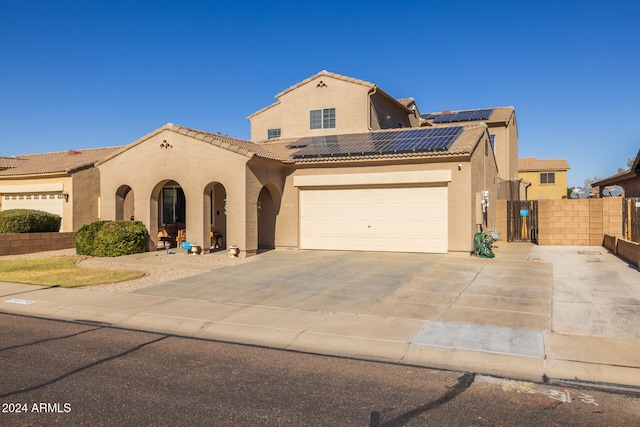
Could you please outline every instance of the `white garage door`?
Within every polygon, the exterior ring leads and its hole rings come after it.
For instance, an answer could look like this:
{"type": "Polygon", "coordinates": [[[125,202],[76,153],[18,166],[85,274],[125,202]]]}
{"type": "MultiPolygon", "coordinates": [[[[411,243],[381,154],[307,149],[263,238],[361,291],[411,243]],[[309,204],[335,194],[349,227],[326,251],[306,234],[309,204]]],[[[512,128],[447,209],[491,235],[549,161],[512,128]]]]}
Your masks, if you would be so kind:
{"type": "Polygon", "coordinates": [[[40,194],[36,195],[32,194],[17,194],[15,195],[4,195],[2,202],[2,210],[17,209],[25,209],[38,210],[56,214],[63,218],[63,205],[64,199],[62,194],[40,194]]]}
{"type": "Polygon", "coordinates": [[[446,186],[428,187],[304,189],[300,191],[300,219],[301,235],[300,248],[305,249],[320,249],[407,252],[446,253],[448,249],[448,191],[446,186]]]}

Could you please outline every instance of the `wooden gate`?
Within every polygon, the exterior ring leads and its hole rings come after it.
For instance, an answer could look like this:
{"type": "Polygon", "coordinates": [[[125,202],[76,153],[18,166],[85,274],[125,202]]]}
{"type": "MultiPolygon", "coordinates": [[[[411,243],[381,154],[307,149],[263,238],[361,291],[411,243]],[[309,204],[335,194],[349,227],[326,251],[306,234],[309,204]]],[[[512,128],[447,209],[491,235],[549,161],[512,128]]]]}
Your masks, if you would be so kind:
{"type": "Polygon", "coordinates": [[[536,200],[528,200],[524,201],[507,201],[507,242],[529,242],[537,244],[538,224],[538,204],[536,200]]]}
{"type": "Polygon", "coordinates": [[[623,235],[626,240],[628,240],[640,243],[640,198],[623,198],[623,235]]]}

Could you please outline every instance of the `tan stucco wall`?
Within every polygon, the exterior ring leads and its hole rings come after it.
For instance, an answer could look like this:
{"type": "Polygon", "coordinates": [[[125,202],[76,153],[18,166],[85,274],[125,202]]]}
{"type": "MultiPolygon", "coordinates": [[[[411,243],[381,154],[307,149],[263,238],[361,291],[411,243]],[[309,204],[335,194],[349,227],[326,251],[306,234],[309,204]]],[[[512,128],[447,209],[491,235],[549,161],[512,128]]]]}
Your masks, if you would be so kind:
{"type": "Polygon", "coordinates": [[[518,173],[519,178],[532,184],[527,189],[527,200],[548,199],[561,199],[567,196],[567,171],[562,171],[546,170],[544,171],[522,171],[518,173]],[[540,172],[551,172],[555,173],[555,184],[540,184],[540,172]]]}
{"type": "Polygon", "coordinates": [[[498,176],[504,180],[513,180],[518,179],[518,134],[514,116],[506,126],[502,125],[494,124],[489,125],[489,134],[496,134],[495,141],[495,155],[498,167],[498,176]]]}
{"type": "Polygon", "coordinates": [[[472,154],[471,159],[471,175],[469,179],[469,183],[471,187],[471,194],[469,199],[471,203],[469,211],[474,213],[472,235],[480,231],[490,232],[496,225],[496,212],[498,192],[496,159],[491,149],[488,132],[483,137],[472,154]],[[489,205],[486,210],[486,216],[482,215],[481,191],[489,191],[489,205]]]}
{"type": "Polygon", "coordinates": [[[98,169],[94,168],[90,168],[74,173],[72,177],[73,187],[74,190],[72,195],[69,199],[69,203],[73,205],[73,231],[77,231],[82,225],[91,223],[98,219],[99,200],[100,192],[100,174],[98,169]]]}
{"type": "MultiPolygon", "coordinates": [[[[63,210],[61,232],[69,232],[74,231],[73,216],[73,205],[74,193],[72,177],[67,174],[62,175],[45,176],[34,178],[26,177],[4,178],[0,179],[0,187],[11,187],[15,186],[17,191],[27,193],[39,193],[38,187],[52,185],[62,189],[61,192],[69,194],[69,200],[63,202],[63,210]]],[[[5,194],[0,194],[0,197],[4,197],[5,194]]],[[[49,193],[49,191],[44,191],[44,193],[49,193]]],[[[54,191],[55,194],[60,191],[54,191]]]]}
{"type": "Polygon", "coordinates": [[[251,118],[251,137],[253,141],[259,141],[267,139],[267,129],[281,128],[281,138],[290,138],[358,132],[366,132],[368,128],[367,118],[369,106],[368,87],[327,76],[320,76],[303,85],[282,95],[279,99],[279,103],[257,114],[251,118]],[[336,108],[336,127],[328,129],[309,129],[311,109],[336,108]],[[327,86],[317,87],[320,81],[324,82],[327,86]]]}
{"type": "Polygon", "coordinates": [[[281,129],[281,138],[299,138],[309,136],[314,136],[364,132],[387,128],[387,115],[390,115],[390,128],[411,127],[410,113],[395,101],[367,86],[323,75],[316,78],[280,96],[277,103],[249,118],[251,125],[251,138],[254,142],[267,140],[268,129],[281,129]],[[310,110],[336,108],[336,127],[327,129],[310,129],[310,110]]]}
{"type": "Polygon", "coordinates": [[[371,117],[370,126],[372,130],[377,130],[391,128],[408,128],[412,126],[411,119],[408,114],[406,109],[402,108],[398,103],[390,101],[387,96],[382,95],[378,93],[374,93],[371,97],[371,117]],[[386,116],[390,117],[388,121],[386,116]]]}
{"type": "MultiPolygon", "coordinates": [[[[247,192],[246,196],[247,214],[246,223],[248,239],[245,246],[248,254],[252,254],[256,252],[260,239],[260,235],[257,204],[260,193],[265,186],[268,190],[274,206],[264,206],[264,210],[261,209],[261,215],[266,216],[275,215],[275,221],[276,233],[274,242],[276,247],[280,247],[278,228],[290,226],[288,221],[280,219],[284,186],[284,177],[286,166],[278,162],[264,160],[259,158],[253,158],[247,165],[246,172],[247,192]]],[[[266,222],[271,223],[271,219],[266,222]]]]}

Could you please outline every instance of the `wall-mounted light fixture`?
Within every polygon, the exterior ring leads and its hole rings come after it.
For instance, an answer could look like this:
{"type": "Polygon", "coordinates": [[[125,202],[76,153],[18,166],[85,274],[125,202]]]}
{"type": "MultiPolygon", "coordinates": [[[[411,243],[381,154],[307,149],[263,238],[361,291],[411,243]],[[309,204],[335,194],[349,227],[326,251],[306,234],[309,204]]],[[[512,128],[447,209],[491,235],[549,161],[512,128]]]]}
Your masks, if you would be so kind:
{"type": "Polygon", "coordinates": [[[172,144],[165,139],[165,140],[162,141],[160,145],[160,148],[172,148],[172,144]]]}
{"type": "Polygon", "coordinates": [[[62,196],[65,200],[65,202],[68,202],[69,198],[69,193],[65,192],[64,193],[63,191],[62,196]]]}

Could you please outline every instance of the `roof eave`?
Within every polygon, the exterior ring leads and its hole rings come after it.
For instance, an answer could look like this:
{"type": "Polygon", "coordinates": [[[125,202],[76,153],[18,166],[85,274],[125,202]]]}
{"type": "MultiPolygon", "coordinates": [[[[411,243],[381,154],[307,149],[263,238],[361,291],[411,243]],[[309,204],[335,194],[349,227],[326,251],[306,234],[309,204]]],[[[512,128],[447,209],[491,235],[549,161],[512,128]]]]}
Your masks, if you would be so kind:
{"type": "Polygon", "coordinates": [[[593,188],[594,187],[606,186],[614,184],[630,179],[640,176],[636,171],[627,171],[627,172],[617,175],[612,176],[601,180],[600,181],[596,181],[591,184],[593,188]]]}

